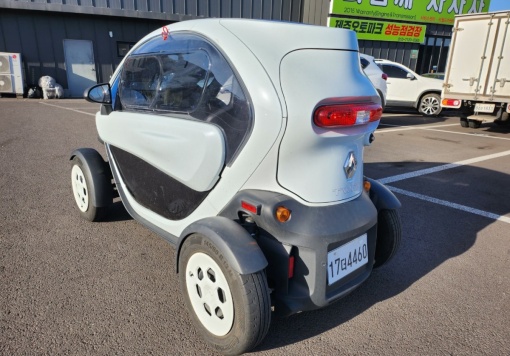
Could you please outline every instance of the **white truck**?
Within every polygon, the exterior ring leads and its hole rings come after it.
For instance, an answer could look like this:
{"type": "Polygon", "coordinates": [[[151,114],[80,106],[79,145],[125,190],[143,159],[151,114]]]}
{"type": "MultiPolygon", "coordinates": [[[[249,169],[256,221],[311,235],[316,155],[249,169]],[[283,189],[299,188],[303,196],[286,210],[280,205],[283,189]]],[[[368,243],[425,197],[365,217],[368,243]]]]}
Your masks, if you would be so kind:
{"type": "Polygon", "coordinates": [[[442,93],[441,104],[443,108],[453,108],[460,110],[460,122],[462,127],[478,128],[484,122],[494,122],[498,124],[509,123],[510,104],[510,11],[489,13],[460,15],[455,17],[452,40],[448,57],[442,93]]]}

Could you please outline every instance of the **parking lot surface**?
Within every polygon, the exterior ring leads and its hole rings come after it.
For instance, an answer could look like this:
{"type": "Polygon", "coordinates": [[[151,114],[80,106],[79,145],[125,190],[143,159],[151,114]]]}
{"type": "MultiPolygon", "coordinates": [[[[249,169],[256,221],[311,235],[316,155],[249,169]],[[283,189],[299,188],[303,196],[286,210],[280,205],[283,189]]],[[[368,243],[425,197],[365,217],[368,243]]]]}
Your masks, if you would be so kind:
{"type": "MultiPolygon", "coordinates": [[[[365,150],[365,175],[383,181],[400,198],[403,229],[402,247],[392,261],[374,272],[368,281],[353,293],[328,308],[273,320],[268,335],[252,354],[259,355],[417,355],[509,355],[510,305],[510,192],[507,187],[510,175],[510,128],[485,124],[479,129],[461,128],[457,116],[426,118],[413,114],[386,112],[375,135],[376,141],[365,150]]],[[[68,354],[75,355],[150,354],[161,355],[188,354],[192,355],[213,354],[196,333],[184,305],[175,271],[175,252],[172,246],[130,218],[118,201],[107,222],[93,223],[82,220],[74,204],[71,187],[69,154],[77,147],[91,147],[105,153],[97,138],[94,115],[99,106],[80,100],[40,100],[0,98],[0,355],[68,354]]]]}

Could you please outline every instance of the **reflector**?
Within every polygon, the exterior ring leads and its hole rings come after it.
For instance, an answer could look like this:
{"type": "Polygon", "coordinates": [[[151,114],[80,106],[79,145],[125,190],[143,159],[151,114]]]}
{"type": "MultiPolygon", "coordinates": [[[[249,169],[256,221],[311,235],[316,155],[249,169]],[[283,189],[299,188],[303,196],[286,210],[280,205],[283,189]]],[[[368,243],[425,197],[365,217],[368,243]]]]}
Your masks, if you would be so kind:
{"type": "Polygon", "coordinates": [[[258,214],[258,206],[255,205],[247,202],[245,201],[241,201],[241,207],[246,210],[255,214],[258,214]]]}
{"type": "Polygon", "coordinates": [[[293,278],[294,272],[295,259],[294,256],[290,256],[289,258],[288,273],[288,277],[289,279],[293,278]]]}

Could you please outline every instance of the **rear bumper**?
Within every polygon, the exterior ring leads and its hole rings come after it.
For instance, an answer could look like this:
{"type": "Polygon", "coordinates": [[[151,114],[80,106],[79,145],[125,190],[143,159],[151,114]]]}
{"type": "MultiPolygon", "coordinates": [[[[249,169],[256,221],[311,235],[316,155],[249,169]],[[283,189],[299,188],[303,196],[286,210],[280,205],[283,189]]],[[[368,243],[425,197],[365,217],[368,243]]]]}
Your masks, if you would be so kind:
{"type": "Polygon", "coordinates": [[[377,211],[366,192],[351,201],[335,205],[315,207],[305,206],[284,195],[263,191],[241,191],[220,214],[235,220],[246,221],[242,216],[246,215],[251,216],[255,224],[244,223],[255,237],[269,263],[266,270],[276,314],[289,315],[297,312],[316,309],[326,306],[351,292],[370,276],[375,255],[377,220],[377,211]],[[362,266],[333,284],[328,286],[328,274],[327,270],[328,252],[360,236],[367,233],[368,263],[362,266]],[[274,212],[281,204],[292,211],[291,219],[285,223],[279,223],[274,217],[274,212]],[[241,200],[260,207],[257,214],[245,212],[241,207],[241,200]],[[289,258],[292,254],[295,260],[293,277],[289,279],[289,258]]]}

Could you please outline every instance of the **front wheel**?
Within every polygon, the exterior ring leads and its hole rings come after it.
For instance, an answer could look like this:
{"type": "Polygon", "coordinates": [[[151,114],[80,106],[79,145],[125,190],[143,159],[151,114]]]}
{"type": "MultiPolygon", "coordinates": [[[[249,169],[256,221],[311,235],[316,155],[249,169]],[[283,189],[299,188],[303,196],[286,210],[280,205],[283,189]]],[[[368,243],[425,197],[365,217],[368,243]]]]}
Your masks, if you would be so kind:
{"type": "Polygon", "coordinates": [[[241,354],[253,348],[262,341],[269,329],[271,314],[270,298],[265,273],[261,271],[250,274],[242,275],[233,270],[219,250],[206,236],[195,234],[187,238],[182,247],[179,260],[179,278],[185,301],[195,326],[204,339],[218,351],[224,354],[241,354]]]}
{"type": "Polygon", "coordinates": [[[442,110],[440,103],[440,96],[437,94],[432,93],[424,95],[421,99],[419,103],[418,110],[422,115],[429,116],[435,116],[439,115],[442,110]]]}
{"type": "MultiPolygon", "coordinates": [[[[97,193],[99,187],[95,187],[92,177],[93,171],[92,173],[77,155],[71,161],[72,166],[71,173],[71,181],[74,199],[81,216],[88,221],[96,221],[100,220],[106,216],[109,207],[105,206],[99,207],[94,204],[94,200],[97,201],[96,193],[97,193]]],[[[109,183],[102,175],[98,175],[98,181],[106,187],[109,183]]]]}

